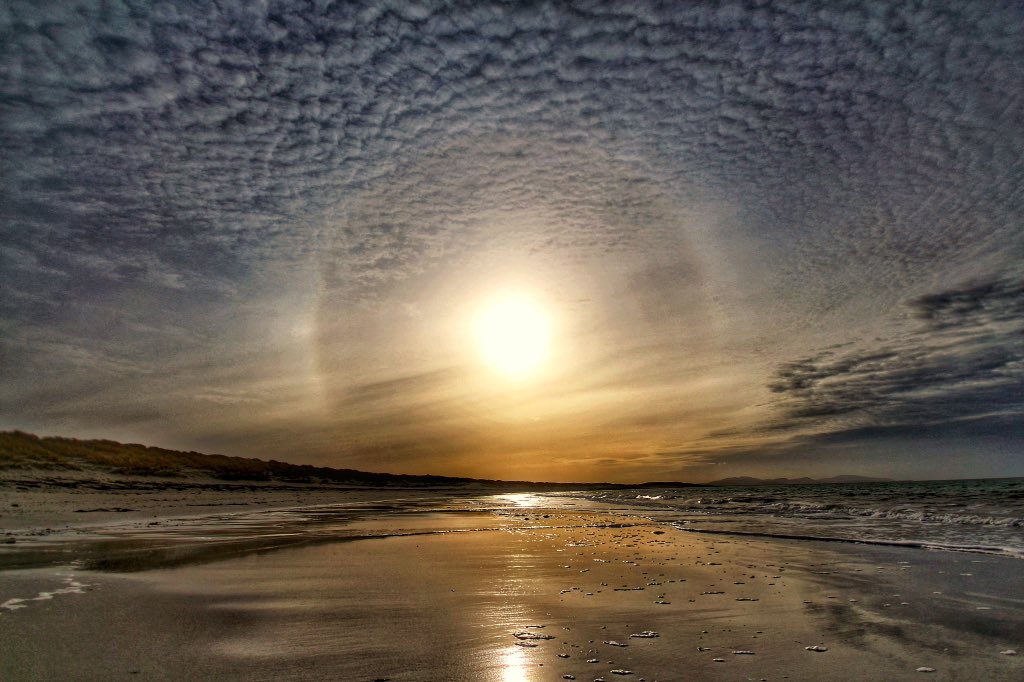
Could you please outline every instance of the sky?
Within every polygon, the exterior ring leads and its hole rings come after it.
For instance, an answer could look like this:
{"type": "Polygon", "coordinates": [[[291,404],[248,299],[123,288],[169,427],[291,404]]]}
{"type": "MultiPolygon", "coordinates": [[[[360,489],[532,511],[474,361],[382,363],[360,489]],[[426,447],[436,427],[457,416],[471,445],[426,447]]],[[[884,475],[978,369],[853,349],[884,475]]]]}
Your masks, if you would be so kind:
{"type": "Polygon", "coordinates": [[[1024,5],[1018,2],[578,2],[466,3],[222,1],[217,3],[5,0],[0,15],[0,428],[375,471],[560,481],[706,481],[733,475],[941,478],[1024,476],[1024,5]]]}

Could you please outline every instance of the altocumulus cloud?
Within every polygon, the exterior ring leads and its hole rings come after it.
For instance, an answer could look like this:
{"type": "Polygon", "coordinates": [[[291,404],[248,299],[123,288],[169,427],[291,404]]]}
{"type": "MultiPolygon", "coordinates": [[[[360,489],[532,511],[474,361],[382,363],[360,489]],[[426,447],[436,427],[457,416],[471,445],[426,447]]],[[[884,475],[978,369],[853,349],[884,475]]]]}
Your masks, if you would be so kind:
{"type": "MultiPolygon", "coordinates": [[[[725,428],[758,439],[768,418],[775,437],[954,420],[1009,419],[1019,411],[1019,344],[1010,292],[1020,279],[1024,108],[1024,9],[1013,1],[930,4],[791,2],[657,3],[134,3],[11,1],[0,10],[0,240],[4,423],[109,430],[130,420],[139,430],[190,445],[227,443],[243,452],[268,436],[242,417],[256,409],[283,443],[290,423],[315,434],[318,420],[302,406],[316,382],[294,377],[329,373],[333,407],[404,376],[424,376],[445,391],[461,370],[454,366],[398,367],[377,376],[346,376],[348,364],[375,365],[374,343],[341,345],[365,324],[364,310],[415,312],[426,305],[406,290],[471,262],[494,263],[508,256],[599,281],[609,262],[628,264],[622,287],[587,305],[635,326],[638,346],[663,348],[642,367],[610,373],[621,388],[685,357],[703,357],[709,374],[731,362],[749,375],[736,403],[714,413],[725,428]],[[296,327],[296,311],[311,311],[312,336],[273,331],[296,327]]],[[[660,473],[688,451],[682,435],[660,441],[660,473]]],[[[630,333],[604,332],[605,356],[631,355],[630,333]]],[[[688,414],[662,389],[654,423],[688,414]]],[[[295,456],[328,458],[339,434],[331,434],[295,456]]],[[[392,423],[404,404],[374,398],[381,423],[392,423]]],[[[429,431],[452,416],[431,409],[422,422],[429,431]]],[[[406,424],[396,453],[420,435],[406,424]]],[[[594,438],[616,438],[610,419],[594,438]]],[[[714,452],[716,439],[709,434],[699,447],[714,452]]],[[[479,434],[455,438],[477,448],[479,434]]],[[[381,329],[413,323],[383,319],[381,329]]]]}

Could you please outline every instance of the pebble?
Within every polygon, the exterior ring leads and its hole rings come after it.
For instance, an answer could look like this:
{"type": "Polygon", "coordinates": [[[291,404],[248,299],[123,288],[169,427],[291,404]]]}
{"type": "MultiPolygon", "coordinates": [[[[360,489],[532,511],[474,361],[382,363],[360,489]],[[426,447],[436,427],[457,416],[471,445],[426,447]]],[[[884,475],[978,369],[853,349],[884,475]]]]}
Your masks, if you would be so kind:
{"type": "Polygon", "coordinates": [[[915,670],[918,672],[927,673],[935,672],[934,668],[922,666],[923,667],[919,667],[915,670]]]}
{"type": "Polygon", "coordinates": [[[1012,649],[1006,649],[1008,650],[1001,651],[1000,654],[1010,656],[1015,656],[1017,655],[1017,651],[1012,649]]]}
{"type": "Polygon", "coordinates": [[[725,662],[725,659],[723,658],[715,658],[714,657],[713,662],[717,662],[720,663],[725,662]]]}
{"type": "Polygon", "coordinates": [[[634,671],[623,669],[613,669],[610,673],[617,675],[632,675],[634,671]]]}
{"type": "Polygon", "coordinates": [[[735,655],[755,655],[755,652],[747,650],[738,650],[731,652],[735,655]]]}
{"type": "Polygon", "coordinates": [[[619,647],[625,647],[629,646],[628,644],[624,643],[620,643],[616,641],[612,640],[608,640],[610,641],[604,641],[604,644],[619,647]]]}
{"type": "Polygon", "coordinates": [[[562,675],[562,679],[569,680],[573,680],[577,679],[573,675],[569,674],[562,675]]]}
{"type": "Polygon", "coordinates": [[[560,658],[566,659],[570,657],[570,654],[560,653],[556,655],[560,658]]]}
{"type": "Polygon", "coordinates": [[[824,652],[828,650],[827,647],[816,645],[810,646],[805,647],[805,650],[817,652],[824,652]]]}
{"type": "Polygon", "coordinates": [[[658,632],[646,630],[639,633],[630,634],[630,638],[656,638],[660,636],[658,632]]]}

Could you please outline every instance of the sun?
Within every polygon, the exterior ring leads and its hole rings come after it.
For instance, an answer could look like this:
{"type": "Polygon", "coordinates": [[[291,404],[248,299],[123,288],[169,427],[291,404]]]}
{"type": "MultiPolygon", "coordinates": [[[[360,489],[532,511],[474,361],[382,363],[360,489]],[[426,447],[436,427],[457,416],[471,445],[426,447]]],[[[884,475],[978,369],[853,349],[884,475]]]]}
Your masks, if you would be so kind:
{"type": "Polygon", "coordinates": [[[507,377],[524,378],[534,373],[542,363],[547,354],[550,331],[550,325],[543,308],[524,296],[514,295],[505,295],[492,300],[481,309],[476,321],[476,334],[480,352],[484,360],[492,367],[507,377]]]}

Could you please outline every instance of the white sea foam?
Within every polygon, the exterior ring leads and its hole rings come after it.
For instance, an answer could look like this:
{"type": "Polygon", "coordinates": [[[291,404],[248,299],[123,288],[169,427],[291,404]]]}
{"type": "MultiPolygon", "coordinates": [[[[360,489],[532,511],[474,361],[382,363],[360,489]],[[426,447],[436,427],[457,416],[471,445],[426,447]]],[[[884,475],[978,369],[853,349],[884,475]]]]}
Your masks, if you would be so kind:
{"type": "Polygon", "coordinates": [[[555,638],[554,636],[540,633],[521,631],[513,633],[514,637],[520,640],[550,640],[555,638]]]}
{"type": "Polygon", "coordinates": [[[27,608],[31,602],[52,600],[55,596],[69,594],[81,594],[91,585],[78,582],[72,577],[65,577],[62,581],[64,587],[48,591],[41,591],[35,597],[17,598],[11,598],[0,604],[0,609],[11,611],[27,608]]]}

